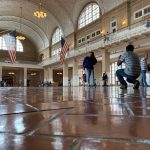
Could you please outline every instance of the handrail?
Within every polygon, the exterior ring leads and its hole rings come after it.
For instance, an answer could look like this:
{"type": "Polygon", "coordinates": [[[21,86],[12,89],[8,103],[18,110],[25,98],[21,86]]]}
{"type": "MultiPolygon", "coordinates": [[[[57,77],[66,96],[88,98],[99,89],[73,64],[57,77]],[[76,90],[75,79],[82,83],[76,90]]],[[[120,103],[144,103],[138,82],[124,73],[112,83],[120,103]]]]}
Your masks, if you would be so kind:
{"type": "MultiPolygon", "coordinates": [[[[33,61],[16,61],[16,64],[31,64],[36,65],[37,64],[38,65],[40,63],[33,61]]],[[[11,63],[11,61],[7,59],[0,59],[0,62],[3,63],[11,63]]]]}

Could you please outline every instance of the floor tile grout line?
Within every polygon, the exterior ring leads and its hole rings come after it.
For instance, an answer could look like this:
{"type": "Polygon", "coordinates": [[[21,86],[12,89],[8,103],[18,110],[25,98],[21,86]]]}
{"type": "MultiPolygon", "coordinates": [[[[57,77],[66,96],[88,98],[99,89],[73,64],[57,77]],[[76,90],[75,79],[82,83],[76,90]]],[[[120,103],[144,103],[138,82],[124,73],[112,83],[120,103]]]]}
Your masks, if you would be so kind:
{"type": "Polygon", "coordinates": [[[125,108],[130,117],[134,117],[135,115],[127,102],[125,102],[124,105],[125,108]]]}
{"type": "Polygon", "coordinates": [[[4,98],[14,103],[18,103],[17,102],[21,104],[31,108],[36,110],[37,111],[41,111],[39,109],[29,104],[26,104],[19,101],[11,100],[8,98],[6,97],[4,98]]]}
{"type": "MultiPolygon", "coordinates": [[[[49,138],[64,138],[68,139],[83,140],[93,140],[106,141],[122,143],[124,142],[125,143],[127,142],[133,144],[146,144],[150,145],[150,139],[132,138],[134,137],[129,138],[119,137],[115,137],[99,136],[89,136],[89,134],[86,138],[86,136],[73,136],[67,135],[69,136],[65,135],[66,136],[60,135],[47,135],[43,134],[29,135],[18,134],[7,132],[0,132],[0,134],[4,134],[14,136],[19,136],[34,137],[49,138]]],[[[76,141],[75,142],[76,144],[76,141]]]]}
{"type": "Polygon", "coordinates": [[[57,118],[62,116],[68,112],[69,110],[70,112],[70,109],[66,109],[68,110],[65,110],[61,112],[59,112],[53,116],[47,119],[46,119],[38,124],[36,127],[37,128],[35,128],[31,131],[29,131],[23,134],[23,135],[27,135],[31,136],[32,135],[42,127],[46,124],[46,123],[51,122],[57,118]]]}
{"type": "MultiPolygon", "coordinates": [[[[100,114],[96,115],[98,114],[72,114],[70,113],[66,115],[70,116],[68,115],[75,116],[95,116],[100,117],[98,116],[109,117],[116,117],[123,118],[121,117],[128,118],[129,115],[114,115],[100,114]]],[[[143,118],[150,119],[150,116],[145,116],[137,115],[133,115],[135,116],[131,116],[129,117],[138,118],[143,118]]]]}
{"type": "MultiPolygon", "coordinates": [[[[92,103],[90,104],[94,104],[103,105],[101,106],[106,105],[123,105],[127,102],[121,102],[120,104],[120,102],[116,103],[103,103],[95,102],[93,99],[93,102],[87,101],[82,101],[87,104],[88,104],[92,103]]],[[[29,105],[29,107],[33,107],[37,109],[37,108],[29,104],[21,103],[20,101],[16,101],[12,100],[11,101],[20,103],[25,105],[29,105]]],[[[137,101],[135,102],[128,102],[129,103],[136,103],[141,101],[137,101]]],[[[6,96],[5,99],[9,100],[11,99],[8,99],[6,96]]],[[[127,99],[125,98],[124,98],[122,99],[127,99]]],[[[56,103],[58,103],[57,101],[56,103]]]]}
{"type": "Polygon", "coordinates": [[[48,109],[36,111],[35,110],[31,111],[18,112],[14,113],[0,114],[0,116],[6,116],[13,115],[17,115],[22,114],[20,115],[25,114],[36,113],[41,112],[50,111],[54,111],[58,110],[59,111],[60,110],[71,109],[75,107],[67,107],[69,108],[65,108],[53,109],[48,109]]]}
{"type": "MultiPolygon", "coordinates": [[[[101,113],[97,114],[81,114],[83,113],[79,114],[69,113],[65,115],[67,115],[70,116],[68,115],[75,116],[92,116],[101,117],[99,116],[108,117],[122,117],[120,118],[125,117],[125,118],[129,116],[127,114],[123,115],[113,115],[109,114],[111,115],[107,114],[99,114],[101,113]]],[[[17,115],[27,114],[34,113],[38,113],[38,112],[33,110],[33,111],[20,112],[4,114],[0,114],[0,116],[4,116],[17,115]]],[[[59,111],[60,110],[73,109],[75,107],[67,107],[69,108],[64,108],[54,109],[50,109],[40,110],[39,112],[53,111],[57,111],[58,110],[59,111]]],[[[148,118],[149,120],[150,116],[144,116],[136,115],[133,117],[144,118],[148,118]]]]}
{"type": "Polygon", "coordinates": [[[146,144],[150,145],[150,139],[145,139],[147,138],[143,139],[134,137],[116,137],[100,136],[89,136],[89,134],[86,138],[86,136],[82,136],[81,134],[81,136],[77,136],[63,135],[49,135],[38,134],[34,135],[31,136],[35,136],[45,137],[56,138],[69,138],[76,139],[91,140],[96,140],[107,141],[122,142],[128,142],[134,144],[146,144]]]}
{"type": "MultiPolygon", "coordinates": [[[[29,104],[20,103],[34,109],[38,111],[39,111],[41,110],[29,104]]],[[[18,101],[17,100],[17,102],[18,102],[18,101]]]]}

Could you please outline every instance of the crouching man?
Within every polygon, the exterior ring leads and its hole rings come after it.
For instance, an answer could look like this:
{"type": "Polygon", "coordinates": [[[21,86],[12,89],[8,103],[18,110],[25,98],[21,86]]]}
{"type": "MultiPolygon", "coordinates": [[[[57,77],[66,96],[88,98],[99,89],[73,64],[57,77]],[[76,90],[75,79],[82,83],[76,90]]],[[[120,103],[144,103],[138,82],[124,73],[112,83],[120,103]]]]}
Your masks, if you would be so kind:
{"type": "Polygon", "coordinates": [[[140,84],[138,80],[137,79],[140,75],[140,70],[141,72],[140,65],[140,60],[138,56],[138,55],[133,52],[134,50],[134,46],[132,45],[128,45],[126,48],[126,52],[121,55],[120,56],[118,60],[117,65],[119,66],[123,63],[125,63],[125,69],[119,69],[116,71],[116,75],[118,79],[121,84],[121,89],[127,89],[127,84],[125,80],[124,81],[124,77],[127,78],[127,82],[134,84],[133,89],[138,89],[140,84]]]}

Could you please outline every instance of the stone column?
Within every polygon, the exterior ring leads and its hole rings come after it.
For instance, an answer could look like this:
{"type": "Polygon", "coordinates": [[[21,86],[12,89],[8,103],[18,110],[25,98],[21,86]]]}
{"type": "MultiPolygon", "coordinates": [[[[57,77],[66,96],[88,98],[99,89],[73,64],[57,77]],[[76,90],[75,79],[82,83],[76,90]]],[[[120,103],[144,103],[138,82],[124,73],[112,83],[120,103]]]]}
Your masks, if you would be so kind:
{"type": "Polygon", "coordinates": [[[53,68],[49,67],[48,68],[48,81],[52,81],[50,82],[53,83],[53,68]]]}
{"type": "Polygon", "coordinates": [[[0,81],[2,81],[2,66],[0,66],[0,81]]]}
{"type": "Polygon", "coordinates": [[[78,68],[78,60],[79,59],[75,58],[73,60],[73,86],[79,86],[79,81],[78,68]]]}
{"type": "Polygon", "coordinates": [[[48,81],[48,68],[44,68],[44,82],[47,81],[48,81]]]}
{"type": "Polygon", "coordinates": [[[27,68],[24,68],[24,87],[28,86],[27,85],[27,68]]]}
{"type": "Polygon", "coordinates": [[[19,86],[23,87],[24,86],[23,81],[24,80],[23,73],[23,69],[20,69],[19,72],[19,86]]]}
{"type": "Polygon", "coordinates": [[[42,70],[40,70],[40,81],[43,82],[44,80],[44,69],[42,70]]]}
{"type": "Polygon", "coordinates": [[[64,61],[63,68],[63,86],[68,86],[68,64],[65,62],[64,61]]]}
{"type": "Polygon", "coordinates": [[[105,73],[110,73],[110,54],[107,50],[103,50],[102,53],[102,73],[107,72],[105,73]]]}
{"type": "Polygon", "coordinates": [[[105,71],[107,73],[108,77],[108,85],[110,82],[109,83],[110,79],[110,54],[107,50],[103,50],[102,53],[102,75],[105,71]]]}

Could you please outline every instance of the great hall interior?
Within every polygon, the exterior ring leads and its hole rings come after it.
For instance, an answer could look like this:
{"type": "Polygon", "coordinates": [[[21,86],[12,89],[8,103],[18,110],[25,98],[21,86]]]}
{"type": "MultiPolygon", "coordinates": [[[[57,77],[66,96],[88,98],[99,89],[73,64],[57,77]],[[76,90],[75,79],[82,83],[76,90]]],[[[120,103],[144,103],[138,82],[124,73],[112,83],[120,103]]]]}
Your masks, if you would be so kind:
{"type": "MultiPolygon", "coordinates": [[[[128,44],[132,44],[135,48],[134,52],[141,58],[147,55],[147,64],[150,64],[150,0],[0,0],[0,100],[0,150],[150,150],[150,87],[140,87],[134,90],[132,85],[128,83],[128,88],[124,90],[120,89],[120,84],[116,76],[116,70],[119,68],[125,68],[124,64],[119,67],[117,65],[118,57],[124,53],[128,44]],[[83,81],[83,60],[90,52],[94,52],[98,63],[94,67],[95,81],[96,87],[88,87],[83,81]],[[6,44],[4,36],[12,31],[16,31],[16,62],[12,64],[9,55],[9,50],[6,44]],[[60,61],[60,55],[62,48],[61,41],[62,36],[69,45],[69,51],[67,52],[63,65],[60,61]],[[103,86],[102,76],[105,71],[108,76],[108,86],[103,86]]],[[[146,78],[148,85],[150,85],[150,72],[147,71],[146,78]]]]}

